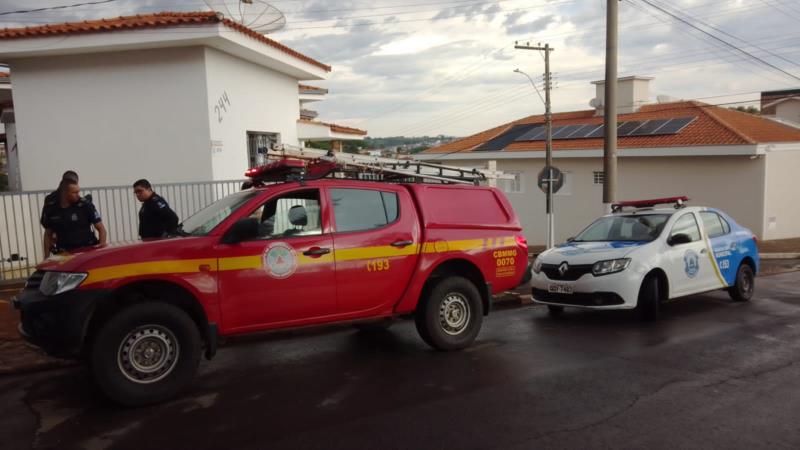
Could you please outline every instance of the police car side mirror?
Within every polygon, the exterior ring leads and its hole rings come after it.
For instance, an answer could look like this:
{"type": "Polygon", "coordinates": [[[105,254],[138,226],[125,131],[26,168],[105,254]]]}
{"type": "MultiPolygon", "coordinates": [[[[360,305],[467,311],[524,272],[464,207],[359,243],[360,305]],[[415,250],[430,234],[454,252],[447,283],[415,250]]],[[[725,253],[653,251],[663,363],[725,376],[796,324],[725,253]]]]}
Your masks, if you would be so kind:
{"type": "Polygon", "coordinates": [[[567,242],[569,243],[574,241],[575,239],[575,237],[570,237],[566,239],[566,243],[567,242]]]}
{"type": "Polygon", "coordinates": [[[693,241],[690,236],[686,234],[682,233],[678,233],[669,237],[667,241],[668,245],[672,246],[690,243],[693,241]]]}
{"type": "Polygon", "coordinates": [[[223,238],[221,243],[228,244],[233,244],[258,238],[259,232],[259,223],[258,219],[252,218],[244,218],[246,219],[241,219],[232,225],[223,238]]]}

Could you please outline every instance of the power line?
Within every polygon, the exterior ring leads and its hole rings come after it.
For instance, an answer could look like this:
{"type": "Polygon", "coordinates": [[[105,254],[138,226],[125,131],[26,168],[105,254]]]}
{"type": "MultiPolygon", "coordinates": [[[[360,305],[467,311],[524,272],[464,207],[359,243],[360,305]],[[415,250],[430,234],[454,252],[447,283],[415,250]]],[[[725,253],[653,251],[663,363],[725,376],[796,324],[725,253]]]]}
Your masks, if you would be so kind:
{"type": "Polygon", "coordinates": [[[38,8],[34,9],[0,12],[0,16],[16,14],[24,14],[52,10],[57,10],[77,7],[89,5],[93,5],[111,3],[117,0],[98,0],[100,1],[86,2],[73,4],[38,8]]]}
{"type": "MultiPolygon", "coordinates": [[[[404,132],[421,129],[425,130],[440,126],[458,117],[466,117],[483,112],[487,103],[494,103],[498,97],[493,94],[507,88],[503,87],[490,92],[489,95],[480,98],[468,106],[459,109],[458,107],[452,108],[431,118],[424,119],[405,126],[402,130],[404,132]]],[[[702,59],[701,60],[689,61],[683,64],[677,65],[671,63],[651,66],[650,70],[659,70],[663,73],[681,70],[685,70],[697,66],[693,64],[705,62],[702,59]],[[662,69],[665,65],[669,69],[662,69]]],[[[579,79],[574,81],[562,83],[567,86],[586,83],[586,79],[579,79]]],[[[728,64],[732,61],[723,58],[720,62],[714,65],[728,64]]],[[[663,57],[650,59],[653,61],[657,60],[661,62],[665,61],[663,57]]],[[[510,99],[517,93],[512,91],[507,97],[510,99]]],[[[647,72],[636,68],[635,72],[647,72]]],[[[705,63],[702,67],[713,67],[705,63]]],[[[580,72],[580,74],[589,74],[593,72],[580,72]]],[[[785,40],[790,40],[795,38],[788,38],[785,40]]],[[[788,48],[794,48],[794,46],[789,46],[788,48]]]]}
{"type": "MultiPolygon", "coordinates": [[[[763,59],[758,57],[743,49],[695,25],[685,19],[670,12],[648,0],[639,0],[644,3],[645,3],[658,10],[693,28],[721,43],[743,54],[749,58],[753,59],[786,75],[800,82],[800,77],[793,74],[763,59]]],[[[628,0],[629,2],[633,2],[633,0],[628,0]]]]}
{"type": "MultiPolygon", "coordinates": [[[[703,25],[724,35],[737,40],[757,49],[761,50],[767,53],[772,56],[780,59],[786,62],[795,66],[800,67],[800,64],[773,53],[745,40],[716,27],[711,24],[689,14],[683,11],[683,15],[703,25]]],[[[663,4],[659,2],[663,7],[668,8],[668,6],[663,4]]],[[[675,11],[675,8],[669,8],[674,11],[675,11]]]]}

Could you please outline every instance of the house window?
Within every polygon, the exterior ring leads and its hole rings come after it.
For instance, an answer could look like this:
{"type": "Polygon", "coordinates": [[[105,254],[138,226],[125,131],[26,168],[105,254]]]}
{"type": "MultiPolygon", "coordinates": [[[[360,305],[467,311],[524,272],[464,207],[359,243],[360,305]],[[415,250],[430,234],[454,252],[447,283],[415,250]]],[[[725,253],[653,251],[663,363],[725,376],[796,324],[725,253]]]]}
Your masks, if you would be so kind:
{"type": "Polygon", "coordinates": [[[276,133],[247,132],[248,152],[248,168],[258,167],[267,163],[268,152],[272,147],[274,145],[280,143],[280,135],[276,133]]]}
{"type": "Polygon", "coordinates": [[[605,176],[604,171],[594,171],[593,174],[593,180],[594,184],[604,185],[605,181],[605,176]]]}
{"type": "Polygon", "coordinates": [[[506,193],[524,193],[522,181],[522,172],[516,171],[503,171],[507,175],[512,175],[515,177],[512,179],[501,179],[497,180],[498,187],[506,193]]]}

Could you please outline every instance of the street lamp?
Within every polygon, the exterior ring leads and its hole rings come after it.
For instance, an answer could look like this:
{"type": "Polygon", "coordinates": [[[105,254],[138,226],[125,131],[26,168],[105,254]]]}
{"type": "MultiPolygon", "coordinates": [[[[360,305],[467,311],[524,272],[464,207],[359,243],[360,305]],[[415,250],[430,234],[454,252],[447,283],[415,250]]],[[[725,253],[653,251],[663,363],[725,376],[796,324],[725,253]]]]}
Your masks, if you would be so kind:
{"type": "MultiPolygon", "coordinates": [[[[549,91],[549,72],[545,73],[545,84],[547,99],[543,98],[533,79],[526,73],[517,68],[513,71],[526,76],[544,104],[545,108],[546,148],[546,163],[545,168],[547,171],[546,176],[544,181],[547,183],[546,202],[547,226],[547,249],[551,248],[555,245],[554,232],[553,189],[554,178],[553,173],[552,150],[552,115],[551,115],[549,91]]],[[[545,69],[549,71],[549,63],[545,69]]]]}

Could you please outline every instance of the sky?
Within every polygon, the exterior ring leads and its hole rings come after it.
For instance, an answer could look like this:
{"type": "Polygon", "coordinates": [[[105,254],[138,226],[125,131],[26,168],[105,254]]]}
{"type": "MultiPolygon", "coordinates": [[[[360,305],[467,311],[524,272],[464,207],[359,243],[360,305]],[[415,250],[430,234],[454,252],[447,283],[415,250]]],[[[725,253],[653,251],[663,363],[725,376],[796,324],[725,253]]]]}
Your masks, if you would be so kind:
{"type": "MultiPolygon", "coordinates": [[[[541,90],[544,61],[541,52],[515,49],[514,43],[550,44],[554,86],[552,100],[554,112],[589,109],[589,102],[596,94],[591,81],[604,79],[606,0],[275,0],[269,3],[283,13],[286,25],[268,36],[333,67],[328,80],[307,82],[330,90],[327,100],[312,105],[323,120],[366,129],[370,136],[470,135],[519,118],[544,112],[544,105],[529,79],[514,69],[526,72],[541,90]]],[[[756,106],[759,91],[800,87],[800,3],[796,0],[624,0],[619,3],[619,76],[637,75],[655,77],[650,84],[651,99],[698,99],[712,104],[756,106]],[[725,44],[656,9],[660,6],[732,45],[725,44]]],[[[107,0],[101,4],[30,13],[0,15],[0,28],[163,11],[208,10],[203,0],[107,0]]],[[[82,0],[5,0],[0,3],[0,13],[22,9],[72,4],[82,0]]],[[[253,21],[260,13],[251,11],[260,0],[246,10],[245,20],[253,21]]],[[[260,22],[273,21],[277,16],[264,14],[260,22]]]]}

